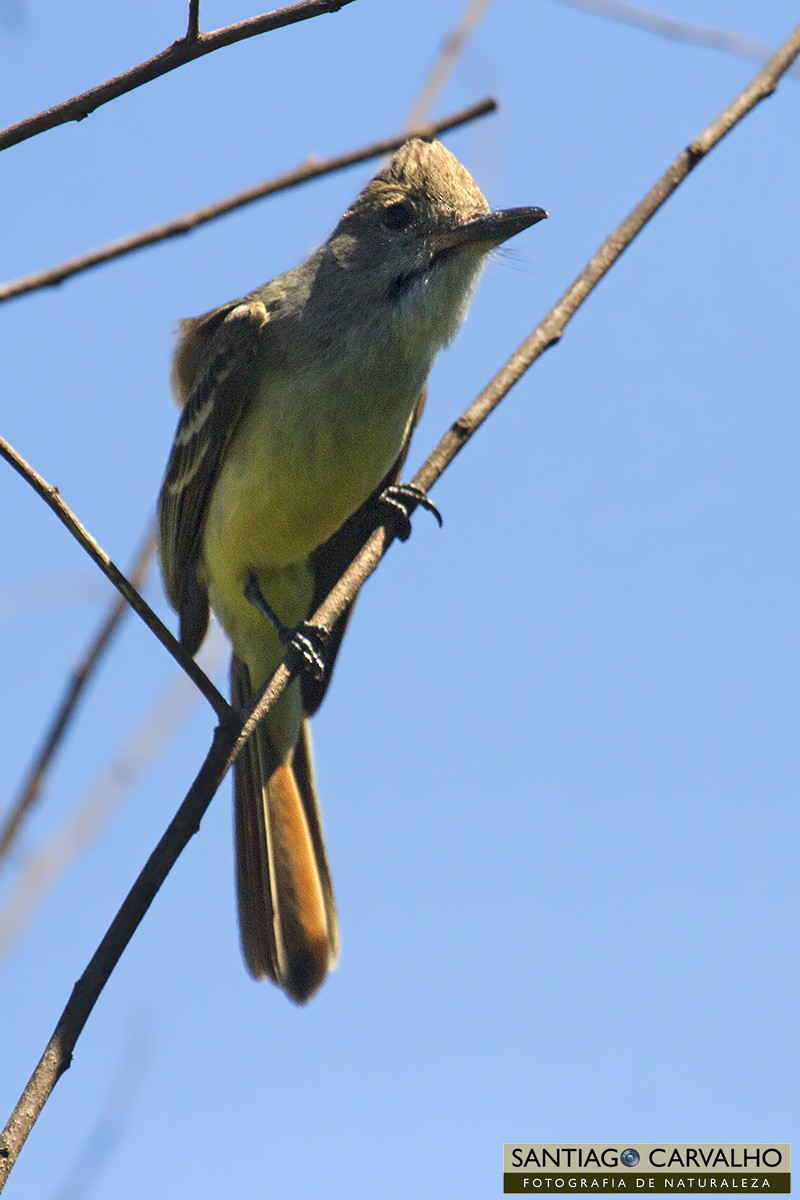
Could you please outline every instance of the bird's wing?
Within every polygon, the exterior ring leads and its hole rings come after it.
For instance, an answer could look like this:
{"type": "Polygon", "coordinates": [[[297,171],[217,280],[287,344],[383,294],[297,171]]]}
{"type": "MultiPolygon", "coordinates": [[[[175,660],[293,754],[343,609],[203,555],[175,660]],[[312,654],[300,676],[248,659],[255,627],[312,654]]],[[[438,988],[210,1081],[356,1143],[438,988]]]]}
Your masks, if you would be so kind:
{"type": "MultiPolygon", "coordinates": [[[[385,489],[397,482],[406,459],[414,429],[419,421],[425,404],[427,384],[420,393],[406,440],[398,457],[391,469],[370,496],[327,542],[314,551],[311,557],[315,586],[309,616],[314,612],[366,542],[376,526],[376,506],[378,499],[385,489]]],[[[303,707],[306,715],[312,716],[320,706],[329,685],[337,655],[354,606],[354,600],[333,626],[325,651],[325,673],[320,681],[307,672],[301,677],[303,707]]]]}
{"type": "Polygon", "coordinates": [[[181,641],[190,654],[196,652],[205,634],[208,620],[208,599],[205,587],[197,576],[197,558],[206,508],[228,442],[256,389],[258,378],[255,368],[268,315],[264,302],[251,297],[184,326],[184,336],[177,353],[174,377],[178,393],[188,394],[176,432],[158,502],[159,548],[164,584],[170,602],[180,616],[181,641]]]}

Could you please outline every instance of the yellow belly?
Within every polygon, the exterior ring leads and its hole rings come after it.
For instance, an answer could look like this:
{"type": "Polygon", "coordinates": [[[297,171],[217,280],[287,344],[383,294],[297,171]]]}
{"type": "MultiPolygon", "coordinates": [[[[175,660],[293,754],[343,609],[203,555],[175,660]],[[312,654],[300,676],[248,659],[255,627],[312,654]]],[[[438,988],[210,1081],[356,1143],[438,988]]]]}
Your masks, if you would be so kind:
{"type": "MultiPolygon", "coordinates": [[[[265,598],[287,626],[294,627],[309,616],[315,586],[308,555],[330,537],[369,496],[396,461],[409,430],[417,395],[409,385],[405,397],[388,388],[389,401],[379,405],[360,388],[333,387],[331,381],[282,381],[273,377],[251,404],[226,450],[205,514],[199,569],[208,586],[211,605],[238,655],[247,664],[254,689],[270,678],[285,652],[268,621],[243,595],[249,576],[254,575],[265,598]]],[[[268,721],[278,752],[288,753],[296,738],[301,718],[299,688],[295,680],[268,721]]]]}
{"type": "Polygon", "coordinates": [[[306,560],[311,552],[328,539],[368,497],[398,457],[407,433],[416,397],[412,396],[377,408],[372,397],[336,392],[332,397],[324,387],[296,389],[273,380],[250,406],[225,453],[206,513],[202,553],[211,575],[223,561],[227,570],[273,570],[306,560]]]}

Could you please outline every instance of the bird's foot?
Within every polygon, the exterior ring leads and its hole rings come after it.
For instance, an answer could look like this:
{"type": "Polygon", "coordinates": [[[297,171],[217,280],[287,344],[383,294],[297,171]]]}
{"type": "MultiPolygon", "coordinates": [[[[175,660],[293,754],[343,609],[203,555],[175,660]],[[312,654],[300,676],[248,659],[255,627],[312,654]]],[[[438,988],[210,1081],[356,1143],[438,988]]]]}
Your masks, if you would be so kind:
{"type": "Polygon", "coordinates": [[[326,627],[305,621],[294,629],[284,624],[262,594],[255,577],[251,575],[244,590],[244,595],[270,623],[285,649],[293,653],[301,670],[311,675],[315,680],[320,681],[324,678],[326,669],[325,652],[330,634],[326,627]]]}
{"type": "Polygon", "coordinates": [[[404,543],[410,536],[412,529],[410,518],[416,507],[421,506],[434,516],[439,526],[442,527],[443,521],[440,512],[422,489],[412,484],[399,483],[386,488],[377,501],[388,508],[393,519],[395,536],[404,543]]]}
{"type": "Polygon", "coordinates": [[[328,627],[305,621],[292,631],[289,646],[299,660],[300,668],[318,682],[322,682],[326,673],[326,654],[330,633],[328,627]]]}

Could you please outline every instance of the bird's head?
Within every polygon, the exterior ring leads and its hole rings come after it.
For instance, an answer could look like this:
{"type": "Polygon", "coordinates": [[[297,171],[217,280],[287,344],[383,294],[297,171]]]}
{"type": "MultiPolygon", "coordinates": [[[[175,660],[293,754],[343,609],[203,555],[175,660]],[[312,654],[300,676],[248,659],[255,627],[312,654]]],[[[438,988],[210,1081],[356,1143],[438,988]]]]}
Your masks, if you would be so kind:
{"type": "Polygon", "coordinates": [[[373,304],[390,305],[399,321],[425,325],[440,346],[451,340],[464,315],[469,298],[487,254],[504,241],[548,216],[542,208],[531,207],[492,211],[470,173],[441,142],[410,139],[400,149],[388,164],[374,177],[343,216],[327,243],[339,266],[358,274],[364,295],[373,304]]]}

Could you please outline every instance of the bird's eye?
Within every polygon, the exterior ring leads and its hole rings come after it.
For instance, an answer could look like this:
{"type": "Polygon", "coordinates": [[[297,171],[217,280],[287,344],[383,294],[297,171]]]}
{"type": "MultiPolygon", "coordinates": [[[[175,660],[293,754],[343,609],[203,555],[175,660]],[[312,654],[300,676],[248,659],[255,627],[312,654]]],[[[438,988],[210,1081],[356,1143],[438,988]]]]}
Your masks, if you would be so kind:
{"type": "Polygon", "coordinates": [[[414,211],[410,204],[403,202],[398,202],[387,207],[382,215],[382,222],[389,229],[393,231],[401,231],[406,229],[412,222],[414,215],[414,211]]]}

